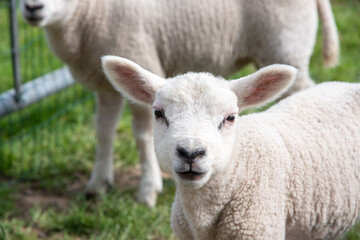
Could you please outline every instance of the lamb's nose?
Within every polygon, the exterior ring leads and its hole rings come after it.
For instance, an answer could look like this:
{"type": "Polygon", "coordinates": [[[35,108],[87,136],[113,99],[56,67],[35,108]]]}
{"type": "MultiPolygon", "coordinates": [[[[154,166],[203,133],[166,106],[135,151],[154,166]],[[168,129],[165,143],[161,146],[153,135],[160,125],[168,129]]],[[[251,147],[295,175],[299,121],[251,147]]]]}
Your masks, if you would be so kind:
{"type": "Polygon", "coordinates": [[[206,150],[203,148],[197,148],[191,151],[190,151],[183,147],[179,146],[177,148],[177,152],[178,156],[185,160],[188,164],[192,164],[196,159],[201,157],[205,155],[206,154],[206,150]]]}
{"type": "Polygon", "coordinates": [[[27,10],[32,13],[43,8],[45,6],[42,4],[33,5],[25,4],[25,6],[26,10],[27,10]]]}

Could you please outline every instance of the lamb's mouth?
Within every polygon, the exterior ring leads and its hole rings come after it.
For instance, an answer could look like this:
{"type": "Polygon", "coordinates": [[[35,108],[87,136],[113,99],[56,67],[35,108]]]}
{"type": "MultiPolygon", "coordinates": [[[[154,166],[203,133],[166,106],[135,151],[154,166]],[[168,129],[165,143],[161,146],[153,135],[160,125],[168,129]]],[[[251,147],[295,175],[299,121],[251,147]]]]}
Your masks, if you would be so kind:
{"type": "Polygon", "coordinates": [[[40,22],[43,18],[44,17],[29,16],[27,16],[26,19],[31,25],[35,25],[40,22]]]}
{"type": "Polygon", "coordinates": [[[206,174],[206,172],[197,172],[190,170],[191,171],[181,172],[177,172],[177,173],[180,177],[180,178],[184,180],[188,180],[192,181],[199,180],[205,176],[206,174]]]}

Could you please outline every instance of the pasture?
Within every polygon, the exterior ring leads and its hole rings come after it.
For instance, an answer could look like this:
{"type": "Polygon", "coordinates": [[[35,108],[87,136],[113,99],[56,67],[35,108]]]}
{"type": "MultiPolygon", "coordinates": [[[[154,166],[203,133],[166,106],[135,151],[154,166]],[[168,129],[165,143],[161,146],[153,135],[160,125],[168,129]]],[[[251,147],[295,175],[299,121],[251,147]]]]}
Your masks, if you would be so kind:
{"type": "MultiPolygon", "coordinates": [[[[77,85],[68,89],[24,110],[20,119],[14,117],[17,113],[0,119],[0,240],[66,239],[70,240],[93,239],[175,239],[170,227],[170,212],[176,186],[168,176],[164,174],[164,191],[159,196],[157,206],[151,209],[135,202],[140,173],[140,168],[133,138],[131,134],[131,115],[127,106],[118,127],[114,153],[116,173],[115,178],[115,187],[103,198],[88,202],[83,195],[84,186],[92,169],[95,146],[95,133],[93,125],[94,101],[91,94],[77,85]],[[38,107],[42,108],[41,114],[37,114],[38,107]]],[[[310,66],[311,76],[316,82],[333,81],[360,82],[360,66],[359,62],[360,52],[360,2],[356,0],[333,0],[332,4],[339,32],[341,47],[340,65],[331,69],[325,69],[322,64],[321,49],[322,36],[320,27],[315,49],[310,66]]],[[[39,38],[36,45],[26,46],[32,49],[28,55],[22,57],[22,63],[28,71],[24,75],[24,79],[32,79],[61,66],[60,62],[56,60],[49,61],[33,58],[40,49],[51,55],[40,31],[34,29],[27,33],[39,38]]],[[[0,93],[11,87],[11,76],[10,63],[2,58],[0,54],[0,93]]],[[[0,53],[8,47],[7,37],[8,27],[3,20],[7,15],[6,10],[0,8],[0,28],[2,37],[0,41],[0,53]]],[[[360,222],[343,238],[349,240],[360,240],[360,222]]],[[[237,74],[236,77],[242,76],[254,71],[254,66],[249,66],[237,74]]],[[[20,33],[25,29],[24,22],[20,21],[20,33]]]]}

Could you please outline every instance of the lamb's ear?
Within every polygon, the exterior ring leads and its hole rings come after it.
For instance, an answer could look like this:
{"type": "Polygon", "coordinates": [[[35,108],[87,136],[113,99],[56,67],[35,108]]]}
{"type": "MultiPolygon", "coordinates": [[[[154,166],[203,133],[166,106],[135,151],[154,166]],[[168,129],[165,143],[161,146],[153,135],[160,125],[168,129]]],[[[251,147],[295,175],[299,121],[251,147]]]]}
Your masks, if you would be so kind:
{"type": "Polygon", "coordinates": [[[103,56],[102,59],[102,66],[106,76],[115,88],[117,90],[132,101],[152,104],[155,98],[156,92],[166,84],[166,80],[144,69],[135,63],[127,59],[119,57],[113,56],[103,56]]]}
{"type": "Polygon", "coordinates": [[[274,100],[286,91],[293,83],[297,74],[297,69],[293,67],[286,65],[275,64],[265,67],[254,73],[250,75],[230,82],[231,89],[236,95],[238,99],[238,106],[240,110],[251,107],[258,107],[274,100]]]}

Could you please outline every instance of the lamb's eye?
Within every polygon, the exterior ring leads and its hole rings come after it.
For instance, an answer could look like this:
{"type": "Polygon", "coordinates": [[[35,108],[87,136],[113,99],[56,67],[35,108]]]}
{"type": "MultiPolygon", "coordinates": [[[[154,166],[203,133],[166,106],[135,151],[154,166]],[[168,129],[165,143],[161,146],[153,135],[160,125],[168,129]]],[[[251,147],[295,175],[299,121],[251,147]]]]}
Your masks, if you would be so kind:
{"type": "Polygon", "coordinates": [[[235,118],[235,115],[229,115],[226,119],[226,121],[230,122],[234,122],[235,118]]]}
{"type": "Polygon", "coordinates": [[[166,125],[169,126],[169,123],[162,110],[156,109],[154,111],[155,118],[161,120],[161,122],[165,122],[166,125]]]}
{"type": "Polygon", "coordinates": [[[235,116],[233,113],[232,115],[230,115],[223,119],[223,121],[219,124],[218,128],[219,130],[223,127],[226,122],[229,122],[230,124],[234,122],[236,117],[235,116]]]}
{"type": "Polygon", "coordinates": [[[158,119],[163,118],[163,114],[161,110],[155,110],[154,113],[156,119],[158,119]]]}

